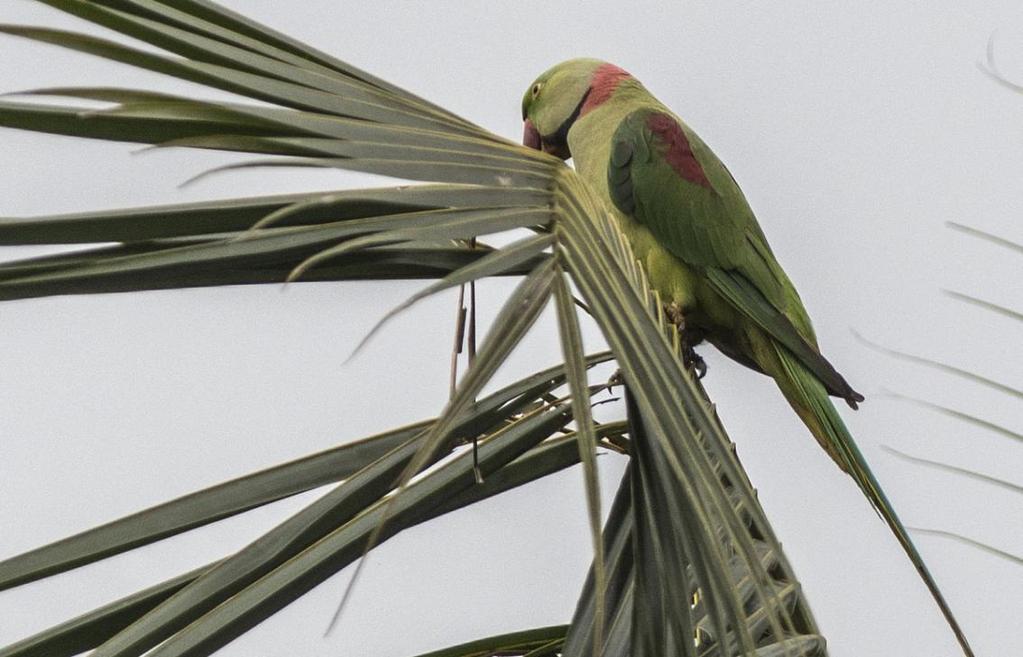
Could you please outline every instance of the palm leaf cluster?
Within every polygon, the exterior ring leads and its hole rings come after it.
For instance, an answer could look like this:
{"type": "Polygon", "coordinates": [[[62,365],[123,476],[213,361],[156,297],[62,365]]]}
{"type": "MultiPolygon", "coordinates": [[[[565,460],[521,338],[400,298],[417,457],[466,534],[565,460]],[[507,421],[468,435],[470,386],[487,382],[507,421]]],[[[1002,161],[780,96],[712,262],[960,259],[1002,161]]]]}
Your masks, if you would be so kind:
{"type": "MultiPolygon", "coordinates": [[[[928,368],[998,393],[1018,403],[1023,400],[1023,390],[1009,384],[945,362],[877,345],[859,337],[861,341],[876,350],[898,359],[928,368]]],[[[943,414],[982,430],[993,433],[1017,442],[1023,441],[1023,434],[1009,427],[955,408],[915,397],[892,393],[894,397],[943,414]]],[[[1018,493],[1023,493],[1023,485],[952,464],[912,455],[887,447],[886,451],[910,463],[966,477],[1018,493]]],[[[914,532],[953,539],[1018,564],[1023,564],[1023,556],[970,538],[954,531],[916,527],[914,532]]],[[[1023,313],[964,292],[944,290],[947,295],[956,300],[1012,320],[1023,321],[1023,313]]],[[[1004,237],[956,222],[947,222],[950,228],[1023,255],[1023,246],[1004,237]]],[[[1000,81],[1019,91],[1023,89],[997,76],[993,63],[989,60],[990,72],[1000,81]]],[[[1018,549],[1014,545],[1010,550],[1018,549]]]]}
{"type": "Polygon", "coordinates": [[[786,559],[704,393],[680,361],[676,338],[612,218],[571,170],[554,158],[516,145],[410,93],[205,0],[41,0],[45,4],[157,47],[159,53],[80,33],[4,24],[0,30],[233,93],[246,102],[205,101],[146,90],[105,87],[45,89],[34,93],[106,103],[103,109],[0,100],[1,126],[99,139],[256,153],[262,158],[238,166],[300,166],[368,172],[426,184],[0,220],[0,245],[80,245],[73,251],[0,264],[0,299],[276,282],[411,278],[436,279],[418,298],[492,275],[521,277],[440,416],[222,484],[0,562],[0,588],[22,585],[329,483],[330,491],[244,549],[3,648],[2,657],[71,655],[90,649],[102,657],[209,655],[401,530],[581,462],[586,477],[595,559],[571,624],[483,639],[431,655],[487,655],[823,655],[826,649],[786,559]],[[484,388],[553,297],[565,363],[483,397],[484,388]],[[590,366],[611,359],[619,366],[627,391],[626,418],[597,424],[591,414],[590,366]],[[595,465],[597,449],[627,453],[629,465],[603,529],[595,465]],[[587,357],[582,348],[579,306],[592,315],[611,352],[587,357]],[[517,230],[511,244],[495,249],[476,240],[517,230]]]}

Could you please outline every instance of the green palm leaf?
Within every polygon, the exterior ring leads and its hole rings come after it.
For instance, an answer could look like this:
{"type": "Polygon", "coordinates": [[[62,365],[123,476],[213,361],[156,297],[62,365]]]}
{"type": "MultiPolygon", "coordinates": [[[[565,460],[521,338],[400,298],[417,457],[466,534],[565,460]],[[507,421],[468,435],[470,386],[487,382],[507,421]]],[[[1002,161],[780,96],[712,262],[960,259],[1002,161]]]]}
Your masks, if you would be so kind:
{"type": "Polygon", "coordinates": [[[91,244],[81,251],[16,261],[0,266],[0,299],[211,285],[278,282],[295,273],[302,280],[421,277],[441,279],[403,306],[442,289],[494,275],[526,275],[505,304],[448,406],[435,421],[289,464],[182,498],[0,564],[0,580],[15,585],[147,543],[317,485],[342,480],[334,489],[236,554],[3,649],[0,656],[69,654],[84,647],[103,657],[208,655],[402,529],[580,461],[585,468],[596,561],[571,626],[490,639],[437,654],[552,653],[591,654],[597,641],[609,654],[766,655],[824,655],[824,645],[777,539],[702,389],[682,364],[672,331],[616,223],[574,173],[553,157],[514,145],[416,96],[203,0],[44,0],[46,4],[158,47],[165,55],[70,31],[7,25],[0,32],[53,44],[229,92],[263,104],[207,102],[145,90],[95,88],[43,90],[39,93],[112,103],[106,110],[0,101],[0,126],[110,140],[256,153],[275,157],[228,167],[299,166],[347,169],[436,184],[257,198],[0,221],[0,244],[91,244]],[[566,373],[547,373],[494,404],[476,397],[534,323],[552,295],[556,298],[566,373]],[[622,441],[623,423],[595,423],[576,309],[571,284],[604,334],[629,391],[629,441],[622,441]],[[612,439],[628,450],[632,463],[601,535],[595,451],[612,439]],[[531,228],[534,234],[497,249],[472,244],[478,236],[531,228]],[[483,483],[475,483],[473,454],[458,445],[477,438],[483,483]],[[285,472],[289,485],[256,491],[285,472]],[[550,396],[563,381],[570,385],[567,398],[550,396]]]}
{"type": "MultiPolygon", "coordinates": [[[[865,339],[857,334],[857,338],[872,348],[895,358],[925,366],[1019,399],[1023,398],[1023,390],[968,370],[931,359],[880,346],[865,339]]],[[[984,482],[1017,493],[1023,492],[1023,486],[966,468],[905,453],[887,446],[881,446],[888,452],[908,462],[984,482]]],[[[890,393],[894,397],[943,414],[979,428],[1019,441],[1023,440],[1023,434],[989,420],[933,402],[895,393],[890,393]]],[[[1017,564],[1023,564],[1023,557],[954,532],[916,527],[911,529],[917,533],[951,539],[1017,564]]],[[[1023,253],[1023,246],[1004,237],[957,222],[946,222],[947,227],[1019,253],[1023,253]]],[[[1007,308],[961,293],[944,290],[950,297],[1000,314],[1010,318],[1023,321],[1023,314],[1007,308]]],[[[992,45],[989,41],[989,66],[996,79],[1000,79],[993,65],[992,45]]]]}

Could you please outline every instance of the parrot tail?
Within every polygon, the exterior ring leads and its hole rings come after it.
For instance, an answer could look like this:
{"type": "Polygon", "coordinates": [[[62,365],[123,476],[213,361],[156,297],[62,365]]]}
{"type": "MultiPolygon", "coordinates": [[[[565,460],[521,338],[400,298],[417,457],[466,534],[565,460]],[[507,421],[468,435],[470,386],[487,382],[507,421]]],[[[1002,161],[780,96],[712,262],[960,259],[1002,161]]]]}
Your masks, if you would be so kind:
{"type": "Polygon", "coordinates": [[[773,350],[776,356],[774,378],[786,398],[820,444],[842,470],[850,475],[892,532],[916,569],[955,635],[966,656],[973,657],[973,652],[962,630],[915,546],[831,401],[823,384],[783,346],[775,343],[773,350]]]}

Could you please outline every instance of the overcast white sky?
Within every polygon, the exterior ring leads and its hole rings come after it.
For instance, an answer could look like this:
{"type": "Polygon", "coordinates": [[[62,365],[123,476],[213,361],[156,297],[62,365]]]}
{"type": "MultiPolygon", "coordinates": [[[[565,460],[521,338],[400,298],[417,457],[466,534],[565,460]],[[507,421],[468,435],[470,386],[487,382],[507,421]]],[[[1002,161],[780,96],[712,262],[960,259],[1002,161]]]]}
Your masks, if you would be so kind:
{"type": "MultiPolygon", "coordinates": [[[[1023,8],[1018,1],[786,2],[570,3],[367,2],[231,0],[228,5],[424,95],[509,138],[521,134],[518,98],[539,71],[572,56],[598,56],[630,70],[701,133],[734,172],[814,319],[824,351],[868,401],[846,420],[907,525],[954,530],[1017,553],[1023,552],[1023,503],[1010,492],[898,461],[878,448],[883,444],[1020,482],[1023,458],[1019,443],[880,395],[887,389],[943,403],[1021,431],[1020,401],[873,352],[853,339],[850,327],[885,345],[942,360],[1021,387],[1020,324],[941,296],[944,287],[1021,309],[1020,256],[942,227],[953,219],[1023,242],[1023,97],[998,86],[976,69],[992,32],[1005,73],[1023,81],[1023,8]]],[[[34,300],[0,305],[0,557],[9,556],[194,489],[434,413],[444,402],[453,298],[435,299],[397,321],[352,364],[341,366],[353,346],[379,316],[418,285],[391,283],[218,289],[34,300]]],[[[400,535],[374,555],[339,632],[320,638],[345,579],[337,576],[221,652],[226,656],[408,655],[482,635],[568,621],[590,556],[580,479],[575,470],[400,535]]],[[[710,370],[706,383],[802,583],[834,657],[861,655],[951,656],[958,653],[951,635],[902,552],[852,484],[819,449],[769,381],[706,351],[710,370]]],[[[180,190],[176,184],[235,155],[178,151],[131,155],[136,147],[4,131],[0,131],[0,215],[27,215],[366,184],[368,178],[307,171],[233,174],[180,190]]],[[[0,593],[0,645],[238,548],[306,500],[307,496],[31,586],[0,593]]],[[[1012,655],[1023,601],[1023,569],[945,539],[921,536],[916,541],[979,654],[1012,655]]],[[[193,91],[184,85],[11,38],[0,40],[0,91],[69,84],[110,84],[193,91]]],[[[506,380],[558,360],[554,324],[546,320],[500,378],[506,380]]],[[[6,0],[0,21],[70,27],[78,23],[32,2],[6,0]]],[[[484,310],[495,311],[508,283],[484,284],[484,310]]],[[[612,455],[601,459],[608,494],[616,483],[622,462],[612,455]]],[[[0,258],[23,257],[29,250],[1,249],[0,258]]]]}

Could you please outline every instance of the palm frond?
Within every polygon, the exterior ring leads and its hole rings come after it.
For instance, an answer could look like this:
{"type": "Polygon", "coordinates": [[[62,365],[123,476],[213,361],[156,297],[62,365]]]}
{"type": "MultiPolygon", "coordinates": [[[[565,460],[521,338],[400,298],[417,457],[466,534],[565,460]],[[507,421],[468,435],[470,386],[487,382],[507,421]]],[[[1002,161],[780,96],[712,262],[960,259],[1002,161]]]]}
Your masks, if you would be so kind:
{"type": "Polygon", "coordinates": [[[553,657],[559,653],[568,627],[561,625],[534,629],[493,636],[419,655],[416,657],[488,657],[498,655],[513,657],[553,657]]]}
{"type": "Polygon", "coordinates": [[[929,409],[972,425],[1017,441],[1023,441],[1023,433],[1014,430],[983,418],[940,404],[922,399],[894,392],[887,392],[887,397],[908,402],[921,407],[929,409]]]}
{"type": "MultiPolygon", "coordinates": [[[[922,365],[935,370],[942,371],[1019,399],[1023,397],[1023,390],[967,370],[934,360],[877,345],[856,334],[858,339],[871,348],[898,359],[922,365]]],[[[1023,434],[989,420],[934,402],[890,392],[892,397],[938,412],[987,431],[993,432],[1017,441],[1023,440],[1023,434]]],[[[909,462],[991,484],[1016,493],[1023,492],[1023,486],[966,468],[905,453],[887,446],[881,446],[890,454],[909,462]]],[[[912,528],[914,532],[951,539],[1018,564],[1023,563],[1023,558],[1011,553],[954,532],[935,529],[912,528]]],[[[945,224],[952,229],[1023,254],[1023,246],[1004,237],[964,224],[950,221],[945,224]]],[[[1002,306],[959,292],[943,290],[946,295],[974,306],[986,309],[1016,320],[1023,321],[1023,314],[1002,306]]],[[[994,60],[993,39],[988,42],[988,68],[983,70],[1000,82],[1018,90],[997,71],[994,60]]]]}
{"type": "MultiPolygon", "coordinates": [[[[193,570],[108,604],[32,636],[0,649],[0,655],[7,657],[69,657],[97,647],[132,626],[160,605],[218,566],[222,562],[215,562],[193,570]]],[[[578,454],[574,435],[570,434],[543,443],[489,476],[483,484],[476,485],[448,497],[420,517],[414,517],[406,521],[400,519],[391,525],[393,533],[496,495],[554,473],[578,463],[578,454]]],[[[616,431],[621,431],[622,427],[609,427],[602,434],[609,435],[616,431]]]]}
{"type": "Polygon", "coordinates": [[[953,473],[994,485],[1019,494],[1023,494],[1023,486],[1015,483],[965,468],[942,462],[911,455],[882,444],[882,449],[906,461],[943,471],[953,473]]]}
{"type": "Polygon", "coordinates": [[[946,295],[950,297],[977,307],[985,309],[1015,320],[1023,322],[1023,313],[1001,305],[975,297],[971,295],[951,290],[942,290],[946,295]]]}
{"type": "Polygon", "coordinates": [[[978,374],[972,371],[935,360],[886,347],[865,338],[857,332],[852,331],[858,341],[874,350],[900,360],[922,365],[931,369],[947,373],[968,381],[974,382],[989,388],[1018,398],[1023,399],[1023,390],[978,374]]]}
{"type": "MultiPolygon", "coordinates": [[[[235,94],[259,103],[194,100],[148,90],[104,88],[46,89],[42,93],[112,104],[102,109],[0,101],[0,126],[100,139],[245,152],[271,157],[228,167],[297,166],[347,169],[436,184],[270,197],[0,221],[0,244],[91,244],[82,250],[0,265],[0,299],[116,291],[282,281],[293,273],[301,280],[420,277],[441,279],[405,304],[446,288],[494,275],[522,275],[445,410],[434,422],[381,437],[373,461],[354,459],[333,490],[235,555],[1,650],[2,657],[95,647],[95,657],[208,655],[402,529],[580,461],[584,464],[597,559],[566,639],[565,654],[589,654],[598,640],[608,654],[663,654],[665,647],[685,655],[822,655],[826,650],[788,562],[704,392],[680,360],[676,338],[617,224],[576,174],[553,157],[518,146],[416,96],[204,0],[42,0],[53,7],[155,46],[160,54],[72,31],[6,25],[1,32],[71,49],[235,94]],[[624,424],[593,422],[577,313],[568,278],[604,334],[628,388],[630,468],[600,539],[595,455],[598,444],[622,433],[624,424]],[[566,373],[546,376],[486,413],[478,396],[554,295],[557,301],[566,373]],[[498,249],[457,246],[478,236],[525,229],[540,233],[498,249]],[[475,483],[471,454],[456,445],[477,437],[484,484],[475,483]],[[570,397],[550,399],[549,391],[567,380],[570,397]]],[[[213,489],[120,520],[131,536],[120,543],[104,528],[16,558],[0,566],[0,581],[24,582],[166,536],[144,526],[182,511],[175,533],[327,481],[313,471],[260,498],[254,484],[296,467],[292,464],[223,485],[241,494],[232,506],[213,489]]],[[[543,635],[531,649],[547,655],[558,648],[559,637],[543,635]]],[[[305,462],[324,464],[334,457],[321,455],[305,462]]]]}
{"type": "Polygon", "coordinates": [[[1023,245],[998,235],[973,227],[957,222],[950,221],[945,224],[953,229],[964,233],[1010,249],[1023,254],[1023,245]]]}
{"type": "Polygon", "coordinates": [[[915,527],[911,527],[912,531],[922,534],[947,538],[964,544],[994,555],[1018,565],[1023,565],[1023,557],[1006,551],[968,537],[950,531],[915,527]]]}

